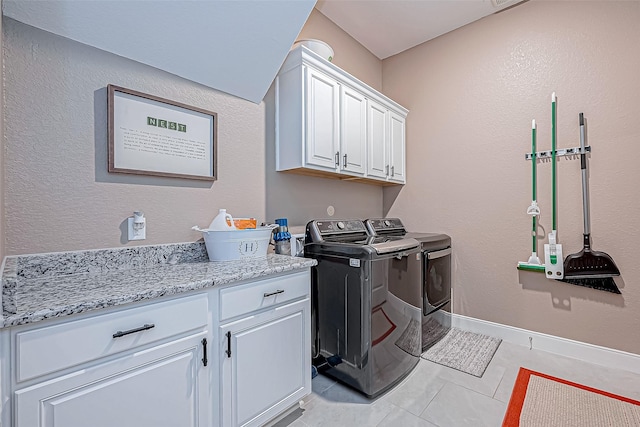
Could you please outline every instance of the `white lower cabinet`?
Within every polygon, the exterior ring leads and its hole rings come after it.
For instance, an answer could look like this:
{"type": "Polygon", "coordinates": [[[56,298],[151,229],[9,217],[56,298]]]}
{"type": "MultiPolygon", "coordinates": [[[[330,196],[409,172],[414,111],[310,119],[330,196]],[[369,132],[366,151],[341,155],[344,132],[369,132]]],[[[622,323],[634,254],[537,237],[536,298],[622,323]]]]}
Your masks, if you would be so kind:
{"type": "Polygon", "coordinates": [[[250,300],[252,291],[265,301],[229,320],[218,326],[221,387],[220,398],[221,426],[260,426],[294,405],[311,392],[311,365],[309,277],[307,273],[260,282],[239,291],[250,300]]]}
{"type": "Polygon", "coordinates": [[[217,286],[206,291],[158,302],[136,304],[125,308],[100,311],[0,330],[0,424],[15,427],[205,427],[260,426],[286,411],[311,392],[310,270],[306,269],[250,282],[217,286]]]}
{"type": "Polygon", "coordinates": [[[192,427],[210,425],[208,409],[209,392],[207,369],[203,363],[202,341],[207,334],[203,333],[170,344],[75,372],[15,392],[16,427],[122,427],[169,426],[192,427]]]}
{"type": "Polygon", "coordinates": [[[207,293],[180,298],[113,311],[107,314],[92,314],[17,328],[12,331],[12,364],[15,375],[13,388],[13,427],[126,427],[167,426],[194,427],[211,425],[211,403],[213,399],[209,358],[211,343],[211,325],[207,293]]]}

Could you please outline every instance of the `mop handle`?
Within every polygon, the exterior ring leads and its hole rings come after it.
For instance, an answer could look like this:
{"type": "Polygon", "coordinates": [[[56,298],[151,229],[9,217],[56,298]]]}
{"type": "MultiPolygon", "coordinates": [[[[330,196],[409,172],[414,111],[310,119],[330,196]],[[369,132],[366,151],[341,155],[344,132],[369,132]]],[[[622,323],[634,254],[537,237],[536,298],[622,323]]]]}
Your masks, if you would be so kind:
{"type": "MultiPolygon", "coordinates": [[[[536,171],[537,167],[536,160],[536,127],[535,118],[532,121],[532,198],[534,202],[537,200],[537,196],[536,171]]],[[[535,253],[537,252],[537,240],[536,236],[537,232],[537,222],[536,215],[532,215],[532,252],[535,253]]]]}
{"type": "Polygon", "coordinates": [[[556,120],[556,95],[554,91],[552,94],[552,230],[556,231],[556,218],[557,214],[556,209],[557,209],[556,204],[556,139],[557,135],[556,120]]]}
{"type": "Polygon", "coordinates": [[[584,235],[590,235],[590,224],[589,201],[589,197],[586,160],[585,145],[585,130],[584,117],[583,113],[579,113],[580,133],[581,166],[582,182],[583,204],[584,235]]]}
{"type": "Polygon", "coordinates": [[[532,122],[532,195],[533,201],[537,201],[536,168],[537,170],[536,153],[536,125],[535,118],[532,122]]]}

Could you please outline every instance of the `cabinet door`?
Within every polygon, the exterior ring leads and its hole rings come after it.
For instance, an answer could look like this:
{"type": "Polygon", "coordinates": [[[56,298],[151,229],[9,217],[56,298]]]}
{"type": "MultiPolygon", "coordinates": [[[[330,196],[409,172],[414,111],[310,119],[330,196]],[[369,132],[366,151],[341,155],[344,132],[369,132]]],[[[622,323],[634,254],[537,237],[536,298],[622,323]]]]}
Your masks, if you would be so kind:
{"type": "Polygon", "coordinates": [[[274,309],[220,327],[219,334],[221,338],[221,379],[222,415],[221,426],[259,426],[293,405],[311,391],[310,299],[307,299],[274,309]]]}
{"type": "Polygon", "coordinates": [[[388,146],[388,118],[387,109],[374,101],[368,100],[368,149],[367,174],[370,176],[386,179],[389,173],[388,146]]]}
{"type": "Polygon", "coordinates": [[[339,147],[339,116],[338,112],[339,90],[339,85],[337,81],[311,68],[307,68],[306,116],[307,122],[306,137],[306,163],[326,170],[335,171],[338,165],[339,147]]]}
{"type": "Polygon", "coordinates": [[[154,358],[155,350],[142,351],[133,355],[67,375],[20,390],[15,392],[16,427],[90,427],[191,426],[210,425],[209,402],[208,368],[203,366],[202,338],[206,337],[204,333],[181,343],[182,350],[177,350],[170,344],[162,346],[162,357],[154,358]],[[184,348],[188,342],[190,347],[184,348]]]}
{"type": "Polygon", "coordinates": [[[364,175],[366,162],[366,146],[367,142],[366,135],[367,129],[366,125],[367,115],[367,101],[363,94],[347,86],[341,86],[341,103],[340,107],[341,117],[341,134],[340,167],[342,171],[348,172],[359,175],[364,175]]]}
{"type": "Polygon", "coordinates": [[[389,118],[390,116],[390,133],[389,143],[390,163],[389,180],[394,182],[405,183],[406,179],[405,168],[405,160],[406,156],[405,151],[405,118],[390,110],[389,118]]]}

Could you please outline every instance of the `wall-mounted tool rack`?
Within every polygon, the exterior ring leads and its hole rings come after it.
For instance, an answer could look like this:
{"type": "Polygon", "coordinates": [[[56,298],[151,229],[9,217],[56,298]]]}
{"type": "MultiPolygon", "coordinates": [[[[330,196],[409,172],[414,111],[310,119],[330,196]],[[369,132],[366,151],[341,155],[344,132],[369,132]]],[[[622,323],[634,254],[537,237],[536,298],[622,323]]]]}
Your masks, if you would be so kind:
{"type": "MultiPolygon", "coordinates": [[[[574,148],[560,149],[556,150],[556,157],[561,156],[567,156],[578,155],[582,154],[579,146],[574,148]]],[[[544,151],[536,152],[536,159],[540,159],[551,158],[553,154],[551,150],[547,150],[549,151],[544,151]]],[[[525,153],[525,160],[532,160],[532,153],[525,153]]],[[[584,154],[591,153],[591,146],[586,146],[584,150],[584,154]]]]}

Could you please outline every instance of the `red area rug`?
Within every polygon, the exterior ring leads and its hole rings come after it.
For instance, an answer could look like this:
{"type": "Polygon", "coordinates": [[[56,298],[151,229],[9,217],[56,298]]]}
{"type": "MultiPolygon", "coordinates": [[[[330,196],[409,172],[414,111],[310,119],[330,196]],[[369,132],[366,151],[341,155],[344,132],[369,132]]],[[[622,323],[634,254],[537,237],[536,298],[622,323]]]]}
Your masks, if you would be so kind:
{"type": "Polygon", "coordinates": [[[526,369],[521,367],[518,375],[503,422],[503,427],[540,427],[544,426],[563,427],[575,426],[580,427],[600,427],[604,426],[627,427],[640,427],[640,402],[635,400],[526,369]]]}

